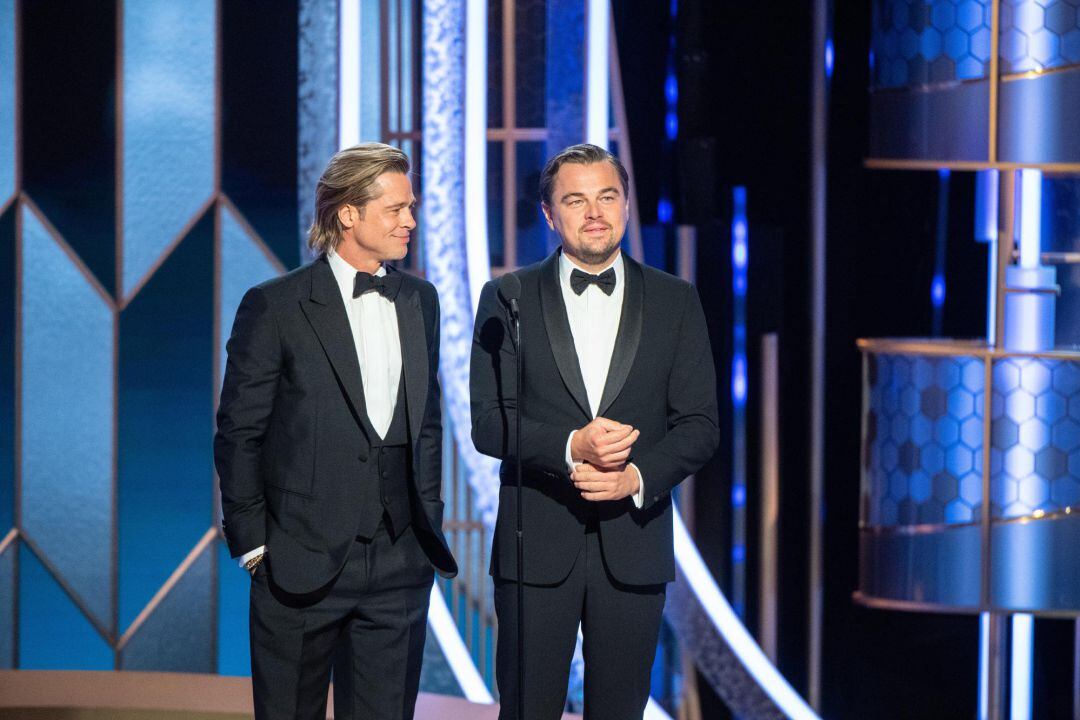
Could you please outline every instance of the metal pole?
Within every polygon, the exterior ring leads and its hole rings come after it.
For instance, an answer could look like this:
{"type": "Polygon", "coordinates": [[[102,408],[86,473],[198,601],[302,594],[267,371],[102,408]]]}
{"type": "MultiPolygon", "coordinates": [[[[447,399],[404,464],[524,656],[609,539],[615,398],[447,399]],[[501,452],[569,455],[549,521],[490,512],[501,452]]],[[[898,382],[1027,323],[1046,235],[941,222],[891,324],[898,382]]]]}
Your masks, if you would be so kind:
{"type": "Polygon", "coordinates": [[[760,422],[761,444],[760,449],[761,487],[759,573],[759,608],[758,641],[766,656],[775,664],[777,660],[777,622],[779,503],[779,370],[778,338],[777,333],[768,333],[761,338],[761,417],[760,422]]]}
{"type": "Polygon", "coordinates": [[[809,486],[809,514],[808,655],[808,699],[815,711],[820,709],[823,603],[823,548],[825,399],[826,217],[827,81],[825,63],[825,49],[828,31],[829,0],[814,0],[812,45],[811,172],[810,229],[812,244],[811,297],[811,379],[809,486]]]}

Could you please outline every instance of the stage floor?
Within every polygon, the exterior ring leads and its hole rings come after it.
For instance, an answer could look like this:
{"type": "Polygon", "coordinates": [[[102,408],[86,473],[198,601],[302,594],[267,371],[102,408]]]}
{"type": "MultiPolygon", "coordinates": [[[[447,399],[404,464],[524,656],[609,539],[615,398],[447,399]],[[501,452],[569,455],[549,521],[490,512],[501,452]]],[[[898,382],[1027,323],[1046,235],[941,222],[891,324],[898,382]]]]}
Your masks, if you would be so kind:
{"type": "MultiPolygon", "coordinates": [[[[0,720],[235,720],[252,717],[251,678],[176,673],[56,671],[17,671],[0,671],[0,720]]],[[[497,720],[498,706],[472,703],[460,698],[422,693],[418,699],[416,720],[497,720]]],[[[562,720],[580,720],[582,716],[566,714],[562,720]]],[[[328,718],[333,718],[332,700],[328,708],[328,718]]]]}

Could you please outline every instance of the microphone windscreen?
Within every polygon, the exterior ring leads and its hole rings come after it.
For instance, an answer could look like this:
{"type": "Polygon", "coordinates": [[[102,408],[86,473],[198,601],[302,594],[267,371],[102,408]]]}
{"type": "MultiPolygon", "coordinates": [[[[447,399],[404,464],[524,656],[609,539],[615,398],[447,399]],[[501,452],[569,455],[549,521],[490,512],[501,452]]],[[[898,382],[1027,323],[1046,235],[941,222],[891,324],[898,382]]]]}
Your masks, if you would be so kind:
{"type": "Polygon", "coordinates": [[[521,285],[517,275],[511,272],[507,272],[500,277],[498,285],[498,291],[503,301],[508,304],[513,300],[519,299],[521,294],[521,285]]]}

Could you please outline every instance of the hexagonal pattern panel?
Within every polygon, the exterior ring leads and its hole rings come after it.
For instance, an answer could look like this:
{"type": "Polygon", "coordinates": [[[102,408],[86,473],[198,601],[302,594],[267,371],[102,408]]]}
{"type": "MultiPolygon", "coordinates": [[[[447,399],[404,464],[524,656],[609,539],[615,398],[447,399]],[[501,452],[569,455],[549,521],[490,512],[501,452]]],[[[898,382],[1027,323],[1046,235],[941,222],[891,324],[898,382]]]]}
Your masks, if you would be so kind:
{"type": "Polygon", "coordinates": [[[1021,517],[1040,511],[1047,513],[1056,512],[1080,502],[1080,364],[1066,361],[1031,358],[1009,358],[994,361],[993,378],[991,458],[994,466],[1000,465],[1000,471],[990,477],[994,517],[1021,517]]]}
{"type": "Polygon", "coordinates": [[[1047,70],[1080,63],[1080,0],[1003,0],[1001,4],[1001,73],[1006,74],[1047,70]]]}
{"type": "MultiPolygon", "coordinates": [[[[990,52],[991,0],[874,0],[871,46],[871,82],[874,88],[895,88],[986,77],[989,69],[990,52]]],[[[1020,39],[1027,43],[1026,36],[1020,35],[1020,39]]]]}
{"type": "Polygon", "coordinates": [[[981,359],[961,356],[917,357],[902,355],[868,355],[866,359],[867,413],[864,419],[864,518],[872,525],[904,525],[934,523],[965,523],[979,519],[982,501],[983,405],[984,367],[981,359]]]}

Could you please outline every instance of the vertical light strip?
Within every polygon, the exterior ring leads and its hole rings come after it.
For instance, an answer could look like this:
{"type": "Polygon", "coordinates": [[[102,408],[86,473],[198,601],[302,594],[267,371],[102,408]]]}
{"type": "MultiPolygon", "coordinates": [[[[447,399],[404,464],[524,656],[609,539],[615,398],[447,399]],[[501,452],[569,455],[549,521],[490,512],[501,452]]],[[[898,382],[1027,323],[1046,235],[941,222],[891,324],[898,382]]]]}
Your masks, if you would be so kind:
{"type": "MultiPolygon", "coordinates": [[[[1010,688],[1010,720],[1030,720],[1032,707],[1032,677],[1034,628],[1031,614],[1017,614],[1012,616],[1012,634],[1010,688]]],[[[1020,170],[1021,192],[1019,254],[1019,266],[1024,269],[1035,269],[1040,267],[1041,237],[1041,192],[1042,172],[1035,169],[1020,170]]],[[[1023,305],[1013,304],[1009,308],[1034,310],[1033,317],[1023,317],[1025,325],[1039,326],[1044,320],[1038,313],[1042,305],[1027,304],[1023,305]]]]}
{"type": "Polygon", "coordinates": [[[989,651],[990,645],[990,613],[982,612],[979,616],[979,670],[978,693],[978,720],[988,720],[989,696],[989,681],[990,659],[989,651]]]}
{"type": "Polygon", "coordinates": [[[339,36],[338,49],[339,53],[338,142],[340,150],[360,143],[360,118],[361,74],[360,51],[361,43],[360,0],[340,0],[339,9],[339,36]]]}
{"type": "Polygon", "coordinates": [[[1020,252],[1019,265],[1023,268],[1037,268],[1040,264],[1041,216],[1041,194],[1042,172],[1036,169],[1023,169],[1021,173],[1021,208],[1019,248],[1020,252]]]}
{"type": "Polygon", "coordinates": [[[1015,614],[1012,619],[1012,645],[1010,691],[1010,720],[1032,720],[1032,682],[1034,633],[1033,616],[1029,614],[1015,614]]]}
{"type": "Polygon", "coordinates": [[[747,398],[746,309],[748,250],[747,193],[744,185],[733,188],[733,210],[731,230],[733,307],[733,350],[731,372],[732,425],[733,433],[732,460],[732,544],[731,548],[732,586],[732,605],[741,619],[745,612],[746,557],[746,406],[747,398]]]}
{"type": "Polygon", "coordinates": [[[586,39],[587,48],[586,65],[586,104],[585,141],[606,149],[609,144],[609,48],[608,38],[610,18],[609,0],[588,0],[586,39]]]}
{"type": "Polygon", "coordinates": [[[487,65],[487,0],[467,0],[466,15],[465,100],[465,196],[467,268],[472,307],[476,308],[484,284],[490,279],[490,262],[487,226],[487,143],[486,139],[488,74],[487,65]]]}

